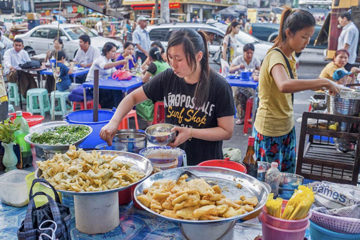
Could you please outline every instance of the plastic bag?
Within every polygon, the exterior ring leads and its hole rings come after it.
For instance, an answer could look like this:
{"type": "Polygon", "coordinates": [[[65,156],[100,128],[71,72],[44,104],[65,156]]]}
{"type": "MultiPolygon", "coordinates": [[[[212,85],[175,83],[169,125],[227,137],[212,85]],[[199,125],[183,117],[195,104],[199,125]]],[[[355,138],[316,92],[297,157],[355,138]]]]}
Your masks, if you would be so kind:
{"type": "Polygon", "coordinates": [[[130,80],[132,78],[132,74],[129,71],[123,70],[120,69],[120,70],[115,71],[112,76],[113,79],[122,80],[130,80]]]}

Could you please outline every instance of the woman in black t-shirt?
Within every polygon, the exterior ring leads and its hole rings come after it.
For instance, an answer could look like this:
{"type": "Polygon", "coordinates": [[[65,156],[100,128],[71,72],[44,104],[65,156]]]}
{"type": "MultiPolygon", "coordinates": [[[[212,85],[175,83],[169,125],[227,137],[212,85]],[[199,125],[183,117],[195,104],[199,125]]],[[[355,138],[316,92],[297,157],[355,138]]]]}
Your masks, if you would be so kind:
{"type": "Polygon", "coordinates": [[[234,126],[234,107],[232,93],[230,86],[221,76],[210,69],[208,61],[208,53],[205,33],[196,31],[189,29],[181,29],[173,33],[168,41],[167,55],[171,68],[157,75],[150,81],[140,88],[127,95],[119,105],[113,117],[107,125],[103,127],[100,133],[101,138],[105,140],[111,145],[112,140],[123,117],[131,110],[133,106],[147,99],[154,101],[164,101],[165,111],[165,122],[176,125],[172,130],[178,132],[176,139],[169,145],[172,147],[180,146],[186,152],[189,165],[195,165],[205,160],[223,158],[222,149],[222,140],[231,138],[234,126]]]}

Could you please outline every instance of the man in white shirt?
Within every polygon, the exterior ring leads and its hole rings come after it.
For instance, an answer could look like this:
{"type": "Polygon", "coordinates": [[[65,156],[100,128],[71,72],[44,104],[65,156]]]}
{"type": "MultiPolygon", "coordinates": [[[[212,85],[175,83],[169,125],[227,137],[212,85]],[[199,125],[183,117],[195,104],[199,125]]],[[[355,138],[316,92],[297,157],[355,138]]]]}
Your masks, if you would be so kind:
{"type": "MultiPolygon", "coordinates": [[[[92,64],[96,58],[100,56],[100,51],[96,48],[90,45],[90,37],[87,35],[81,35],[79,38],[79,44],[80,48],[78,50],[74,59],[74,62],[82,67],[91,67],[92,64]]],[[[76,77],[76,82],[80,83],[84,82],[86,78],[86,75],[84,75],[80,77],[76,77]]]]}
{"type": "Polygon", "coordinates": [[[96,30],[100,36],[103,36],[104,28],[103,30],[104,21],[103,23],[103,19],[102,17],[98,23],[97,22],[95,26],[96,30]]]}
{"type": "Polygon", "coordinates": [[[33,77],[30,73],[22,71],[19,65],[31,61],[31,60],[27,52],[23,49],[24,47],[22,39],[15,39],[13,43],[13,48],[9,49],[5,51],[3,65],[4,63],[4,73],[7,77],[8,81],[11,82],[17,83],[21,93],[26,98],[26,93],[29,89],[37,87],[36,83],[33,77]]]}
{"type": "Polygon", "coordinates": [[[150,46],[151,42],[150,41],[149,32],[146,30],[148,18],[141,16],[138,18],[138,26],[134,32],[133,33],[133,37],[132,35],[133,42],[136,46],[135,53],[135,57],[137,60],[140,56],[142,63],[147,59],[149,50],[150,50],[150,46]]]}
{"type": "Polygon", "coordinates": [[[345,12],[340,15],[338,19],[339,23],[342,28],[342,30],[338,39],[338,43],[337,50],[344,49],[346,49],[350,55],[349,54],[348,62],[345,66],[346,70],[350,71],[352,67],[354,67],[357,55],[357,49],[359,42],[359,31],[355,24],[351,21],[351,15],[349,12],[345,12]]]}

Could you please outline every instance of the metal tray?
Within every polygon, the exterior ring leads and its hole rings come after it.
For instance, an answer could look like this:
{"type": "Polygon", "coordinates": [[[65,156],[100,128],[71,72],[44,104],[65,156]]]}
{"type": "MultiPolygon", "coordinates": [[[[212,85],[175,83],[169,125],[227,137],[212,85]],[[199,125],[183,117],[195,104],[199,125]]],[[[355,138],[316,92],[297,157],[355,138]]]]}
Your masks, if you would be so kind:
{"type": "MultiPolygon", "coordinates": [[[[151,162],[146,158],[138,154],[120,151],[102,150],[92,150],[95,151],[99,152],[102,154],[112,155],[116,155],[120,157],[126,157],[128,161],[123,161],[124,163],[128,163],[132,165],[131,168],[137,171],[144,173],[145,175],[142,179],[127,186],[108,190],[104,191],[88,192],[78,192],[62,190],[59,190],[54,186],[57,191],[73,195],[87,195],[104,194],[108,193],[121,191],[126,189],[136,184],[137,184],[147,178],[152,173],[153,169],[151,162]]],[[[38,179],[42,172],[41,169],[37,169],[35,172],[35,177],[38,179]]],[[[85,151],[88,152],[93,152],[91,151],[85,151]]]]}
{"type": "MultiPolygon", "coordinates": [[[[69,148],[70,144],[58,145],[52,145],[35,143],[31,141],[31,138],[34,133],[40,134],[47,131],[50,131],[57,127],[61,126],[65,126],[69,125],[68,123],[64,122],[58,122],[47,126],[46,125],[42,127],[40,125],[38,128],[32,129],[31,133],[30,133],[24,137],[24,140],[30,144],[31,144],[44,150],[52,152],[62,152],[62,153],[66,152],[69,148]]],[[[71,126],[84,126],[88,128],[89,129],[89,133],[84,137],[76,142],[71,144],[73,145],[77,146],[78,145],[88,137],[92,132],[93,131],[91,127],[86,125],[78,124],[71,124],[71,126]]]]}
{"type": "Polygon", "coordinates": [[[180,223],[191,224],[203,224],[232,221],[245,218],[245,217],[261,210],[265,204],[270,191],[270,187],[256,179],[244,173],[225,168],[217,167],[210,167],[190,166],[188,167],[184,167],[166,170],[157,173],[151,176],[141,183],[136,186],[134,194],[136,196],[142,194],[144,189],[151,187],[154,182],[165,179],[171,179],[176,180],[179,175],[184,171],[187,170],[208,181],[216,183],[220,186],[224,195],[228,198],[234,200],[239,199],[241,195],[248,197],[256,196],[259,202],[253,211],[240,215],[229,218],[218,220],[200,220],[202,221],[177,219],[164,216],[155,212],[143,205],[135,197],[135,201],[144,209],[149,212],[167,220],[168,220],[180,223]],[[244,187],[240,189],[236,186],[238,182],[244,187]]]}

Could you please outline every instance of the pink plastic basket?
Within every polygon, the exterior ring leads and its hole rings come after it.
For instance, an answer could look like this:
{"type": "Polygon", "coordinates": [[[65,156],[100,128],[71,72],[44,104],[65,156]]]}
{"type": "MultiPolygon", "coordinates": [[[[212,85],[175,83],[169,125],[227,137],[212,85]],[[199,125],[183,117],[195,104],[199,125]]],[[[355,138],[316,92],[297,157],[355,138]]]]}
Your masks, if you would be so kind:
{"type": "Polygon", "coordinates": [[[351,218],[335,216],[330,215],[322,213],[312,210],[312,212],[311,221],[329,230],[330,230],[341,233],[347,233],[356,234],[360,233],[360,219],[351,218]]]}

